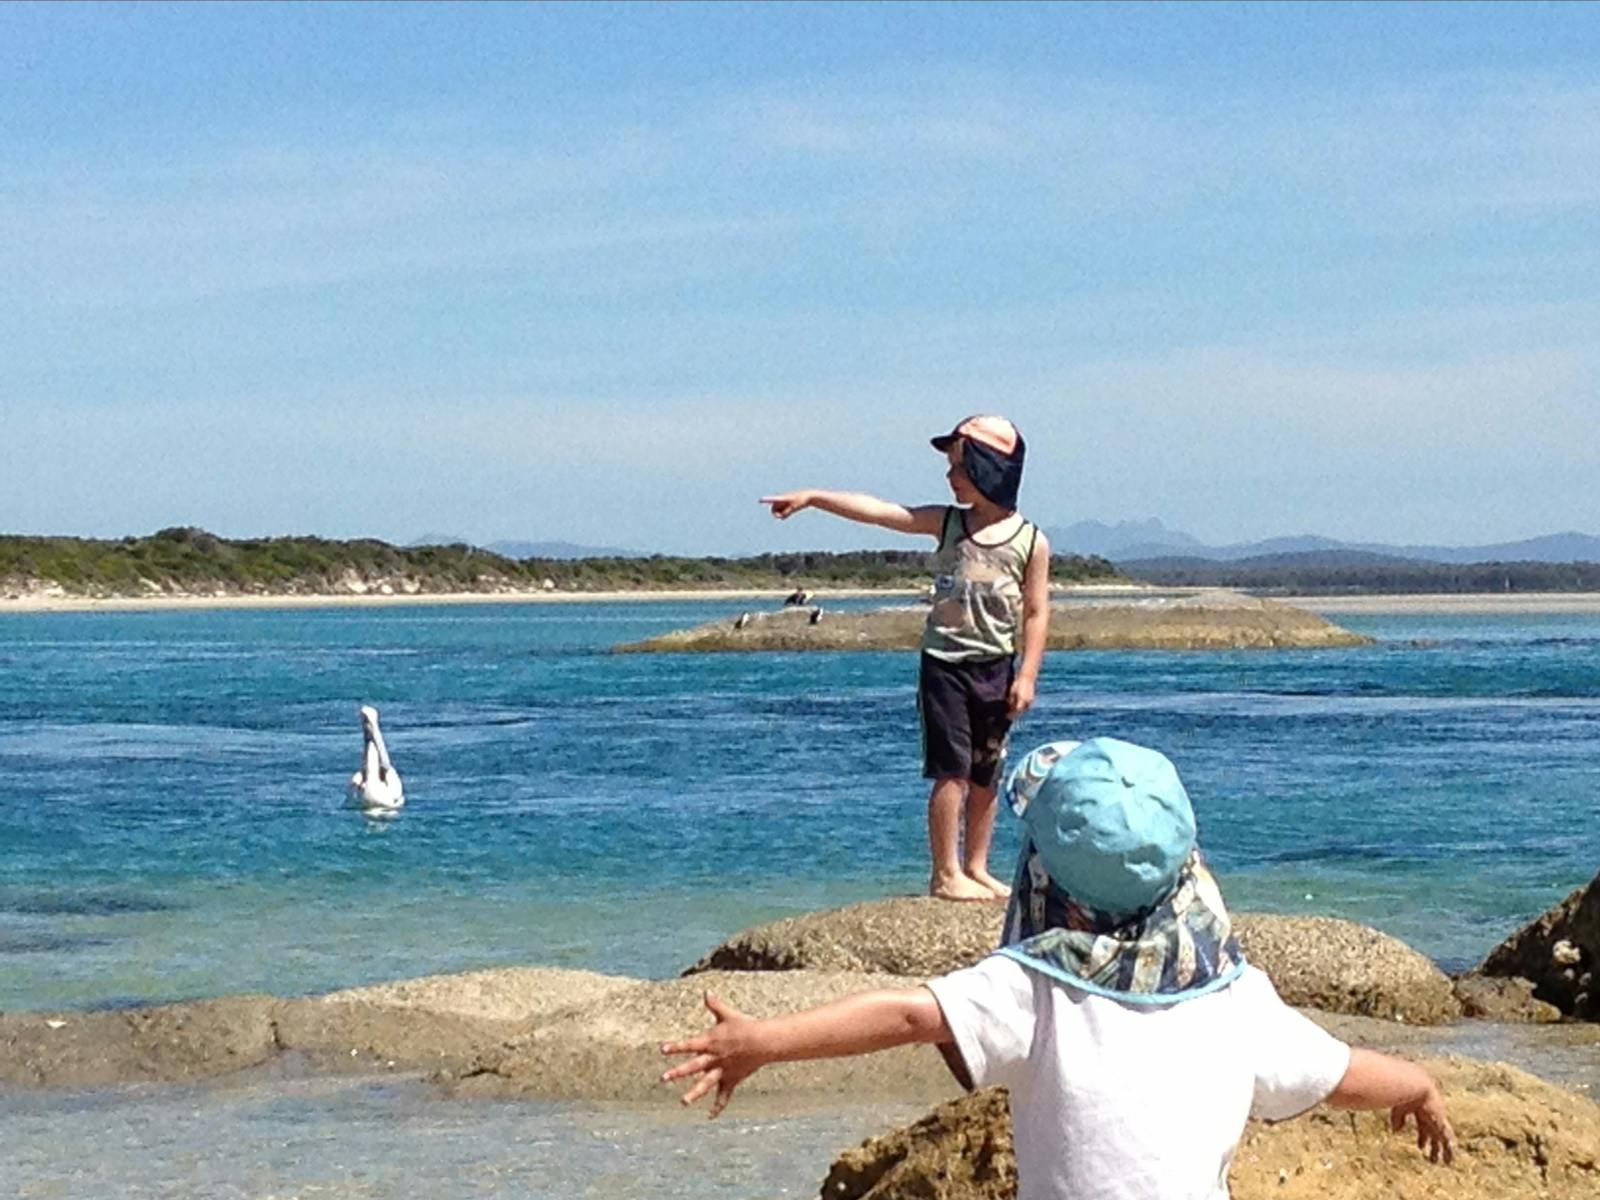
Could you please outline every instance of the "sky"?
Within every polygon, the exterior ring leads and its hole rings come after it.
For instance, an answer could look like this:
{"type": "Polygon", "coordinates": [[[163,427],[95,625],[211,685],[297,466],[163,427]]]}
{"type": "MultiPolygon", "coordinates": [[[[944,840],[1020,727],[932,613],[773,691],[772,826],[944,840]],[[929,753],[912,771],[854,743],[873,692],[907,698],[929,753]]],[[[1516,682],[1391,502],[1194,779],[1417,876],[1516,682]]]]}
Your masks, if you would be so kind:
{"type": "Polygon", "coordinates": [[[0,4],[0,532],[121,536],[192,524],[226,535],[558,540],[678,554],[898,545],[895,536],[809,512],[775,525],[757,498],[806,485],[870,491],[912,504],[944,501],[943,463],[926,441],[973,411],[1010,414],[1030,444],[1023,510],[1044,525],[1157,518],[1212,543],[1307,533],[1364,541],[1482,544],[1569,529],[1600,533],[1600,6],[1571,4],[1251,5],[87,5],[0,4]]]}

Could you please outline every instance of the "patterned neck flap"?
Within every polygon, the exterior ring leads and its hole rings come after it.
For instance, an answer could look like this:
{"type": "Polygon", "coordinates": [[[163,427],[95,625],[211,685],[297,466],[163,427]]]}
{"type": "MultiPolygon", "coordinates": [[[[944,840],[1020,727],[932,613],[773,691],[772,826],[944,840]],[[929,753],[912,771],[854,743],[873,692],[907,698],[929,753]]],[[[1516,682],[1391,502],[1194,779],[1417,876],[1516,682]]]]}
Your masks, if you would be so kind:
{"type": "Polygon", "coordinates": [[[1007,913],[1000,951],[1027,967],[1080,989],[1135,1004],[1168,1005],[1195,998],[1226,986],[1242,972],[1246,962],[1233,934],[1219,888],[1197,850],[1190,856],[1173,891],[1154,907],[1132,916],[1113,916],[1082,905],[1053,883],[1029,840],[1007,913]]]}

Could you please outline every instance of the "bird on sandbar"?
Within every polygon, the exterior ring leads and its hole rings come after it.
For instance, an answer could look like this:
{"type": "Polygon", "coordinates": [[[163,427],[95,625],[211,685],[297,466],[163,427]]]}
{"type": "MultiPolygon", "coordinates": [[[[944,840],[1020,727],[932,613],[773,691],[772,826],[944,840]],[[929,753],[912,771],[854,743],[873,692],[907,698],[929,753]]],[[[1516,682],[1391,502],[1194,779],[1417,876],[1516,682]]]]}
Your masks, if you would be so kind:
{"type": "Polygon", "coordinates": [[[373,706],[361,706],[360,713],[364,742],[362,766],[351,778],[348,787],[349,803],[370,816],[393,814],[404,805],[405,801],[401,777],[391,762],[379,723],[379,713],[373,706]]]}
{"type": "Polygon", "coordinates": [[[823,614],[823,608],[819,605],[812,608],[808,620],[808,624],[813,626],[817,625],[821,622],[823,614]]]}
{"type": "Polygon", "coordinates": [[[742,630],[748,626],[753,619],[751,613],[745,612],[740,615],[736,620],[733,627],[736,630],[742,630]]]}

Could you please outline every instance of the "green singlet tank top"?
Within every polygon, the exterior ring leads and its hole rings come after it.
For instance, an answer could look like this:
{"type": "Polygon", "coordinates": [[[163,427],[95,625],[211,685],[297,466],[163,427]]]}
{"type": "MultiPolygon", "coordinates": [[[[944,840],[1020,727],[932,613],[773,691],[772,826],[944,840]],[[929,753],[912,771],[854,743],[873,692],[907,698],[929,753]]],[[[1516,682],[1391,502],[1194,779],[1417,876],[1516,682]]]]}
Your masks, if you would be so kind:
{"type": "Polygon", "coordinates": [[[1037,526],[1023,519],[1014,532],[1002,541],[991,544],[980,542],[967,534],[964,508],[947,507],[934,562],[933,600],[921,641],[922,652],[951,663],[1014,656],[1023,607],[1023,578],[1037,538],[1037,526]]]}

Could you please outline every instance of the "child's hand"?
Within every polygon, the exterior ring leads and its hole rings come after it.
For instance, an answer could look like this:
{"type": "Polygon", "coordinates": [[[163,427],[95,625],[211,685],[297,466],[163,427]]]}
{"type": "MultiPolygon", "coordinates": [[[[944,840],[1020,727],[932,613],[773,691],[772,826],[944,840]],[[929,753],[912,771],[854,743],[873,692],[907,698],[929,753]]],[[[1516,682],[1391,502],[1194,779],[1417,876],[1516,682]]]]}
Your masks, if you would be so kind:
{"type": "Polygon", "coordinates": [[[773,517],[783,520],[813,505],[814,500],[813,494],[808,491],[798,491],[772,496],[762,497],[760,503],[770,506],[773,517]]]}
{"type": "Polygon", "coordinates": [[[1390,1117],[1391,1129],[1398,1132],[1404,1129],[1408,1117],[1415,1117],[1417,1129],[1417,1146],[1427,1153],[1431,1162],[1448,1164],[1453,1161],[1455,1142],[1453,1131],[1445,1112],[1442,1097],[1437,1086],[1433,1086],[1422,1099],[1392,1107],[1390,1117]]]}
{"type": "Polygon", "coordinates": [[[718,1023],[704,1034],[685,1040],[664,1043],[661,1048],[662,1055],[690,1054],[696,1056],[662,1073],[662,1082],[669,1083],[692,1076],[699,1077],[680,1100],[685,1106],[692,1105],[714,1089],[716,1093],[708,1115],[715,1119],[726,1107],[739,1083],[768,1061],[759,1051],[754,1033],[756,1021],[723,1002],[707,990],[704,1003],[718,1023]]]}
{"type": "Polygon", "coordinates": [[[1019,675],[1013,682],[1008,692],[1007,707],[1007,715],[1009,719],[1014,720],[1019,717],[1031,707],[1035,698],[1035,684],[1033,680],[1019,675]]]}

